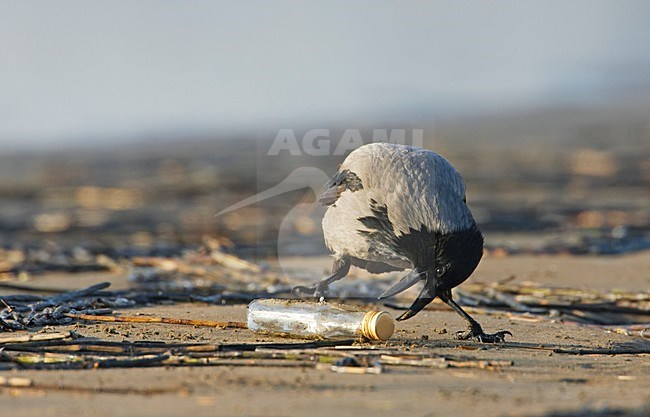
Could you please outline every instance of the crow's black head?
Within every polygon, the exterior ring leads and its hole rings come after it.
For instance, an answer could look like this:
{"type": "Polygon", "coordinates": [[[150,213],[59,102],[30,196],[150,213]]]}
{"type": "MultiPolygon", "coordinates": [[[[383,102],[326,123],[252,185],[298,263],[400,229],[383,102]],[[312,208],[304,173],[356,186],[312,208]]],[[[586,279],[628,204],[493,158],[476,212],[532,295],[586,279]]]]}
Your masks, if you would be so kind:
{"type": "Polygon", "coordinates": [[[397,319],[404,320],[414,316],[441,293],[446,293],[466,280],[476,268],[482,256],[483,250],[483,236],[475,225],[472,229],[446,234],[436,234],[427,239],[419,233],[419,238],[404,242],[411,250],[412,259],[415,266],[413,273],[409,275],[411,282],[401,281],[402,285],[394,290],[408,289],[407,284],[413,284],[418,280],[424,280],[424,287],[410,308],[397,319]],[[427,240],[433,244],[430,245],[424,244],[427,240]]]}
{"type": "Polygon", "coordinates": [[[429,269],[433,268],[434,279],[436,283],[436,287],[442,290],[449,290],[457,286],[466,280],[473,272],[477,266],[483,254],[483,236],[479,230],[475,225],[472,229],[439,236],[436,243],[434,265],[430,266],[429,269]]]}

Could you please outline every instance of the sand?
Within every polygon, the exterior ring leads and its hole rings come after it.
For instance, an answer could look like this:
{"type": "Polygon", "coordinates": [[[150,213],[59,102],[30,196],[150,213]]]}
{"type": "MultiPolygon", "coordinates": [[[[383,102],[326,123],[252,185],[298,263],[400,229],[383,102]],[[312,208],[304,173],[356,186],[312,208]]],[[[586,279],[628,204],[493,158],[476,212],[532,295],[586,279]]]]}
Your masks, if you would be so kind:
{"type": "MultiPolygon", "coordinates": [[[[379,375],[340,374],[324,369],[237,366],[50,371],[3,371],[0,376],[30,378],[36,387],[25,389],[0,388],[3,416],[55,416],[68,415],[91,416],[337,416],[504,416],[581,415],[648,415],[650,411],[650,354],[604,355],[579,355],[556,353],[548,349],[536,349],[540,344],[569,349],[611,348],[616,347],[649,348],[650,339],[611,333],[597,327],[572,325],[547,321],[520,321],[480,314],[474,315],[487,332],[506,329],[514,334],[505,344],[493,345],[456,341],[451,335],[465,325],[452,311],[435,309],[422,312],[411,320],[400,323],[392,339],[376,346],[417,350],[473,359],[512,361],[513,365],[496,370],[388,367],[379,375]]],[[[518,280],[533,280],[550,285],[606,289],[647,290],[650,283],[650,252],[618,257],[520,256],[484,259],[472,280],[498,280],[512,275],[518,280]]],[[[173,325],[85,323],[45,329],[47,333],[71,329],[84,336],[110,340],[150,340],[219,343],[281,341],[289,340],[254,334],[247,330],[200,328],[173,325]]],[[[177,304],[125,310],[123,314],[134,315],[139,313],[170,317],[219,320],[246,320],[246,306],[210,306],[202,304],[177,304]]],[[[43,285],[75,288],[108,279],[118,287],[127,285],[122,275],[88,273],[77,275],[54,274],[36,277],[33,282],[43,285]]],[[[303,261],[318,274],[329,262],[325,257],[303,261]]]]}

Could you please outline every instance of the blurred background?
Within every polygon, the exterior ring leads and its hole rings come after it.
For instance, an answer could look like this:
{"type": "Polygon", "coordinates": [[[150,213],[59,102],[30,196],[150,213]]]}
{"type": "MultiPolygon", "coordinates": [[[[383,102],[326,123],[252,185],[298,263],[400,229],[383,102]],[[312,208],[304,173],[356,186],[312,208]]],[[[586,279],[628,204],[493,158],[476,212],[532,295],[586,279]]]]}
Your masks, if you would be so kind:
{"type": "Polygon", "coordinates": [[[83,257],[90,253],[118,258],[141,254],[172,255],[211,239],[243,256],[269,259],[276,255],[279,229],[284,228],[289,253],[326,254],[320,235],[320,209],[313,202],[318,186],[306,183],[286,193],[218,217],[216,212],[277,184],[299,167],[314,167],[331,176],[345,155],[312,156],[305,151],[267,155],[280,129],[292,129],[299,143],[310,129],[329,129],[332,150],[347,129],[357,129],[367,144],[374,129],[389,129],[422,130],[424,146],[445,155],[463,174],[468,184],[468,199],[493,254],[532,253],[616,254],[650,248],[650,4],[644,1],[500,2],[390,2],[378,1],[303,3],[285,1],[253,2],[63,1],[53,2],[0,2],[0,244],[5,258],[57,253],[83,257]]]}

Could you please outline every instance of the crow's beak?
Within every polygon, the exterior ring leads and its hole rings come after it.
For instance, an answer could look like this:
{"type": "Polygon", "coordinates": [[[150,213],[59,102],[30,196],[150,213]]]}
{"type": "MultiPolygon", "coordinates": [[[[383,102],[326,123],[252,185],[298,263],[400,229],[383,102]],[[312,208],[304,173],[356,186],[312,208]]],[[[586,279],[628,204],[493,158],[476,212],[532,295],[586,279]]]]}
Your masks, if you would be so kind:
{"type": "Polygon", "coordinates": [[[414,316],[436,298],[435,287],[435,281],[427,277],[425,284],[421,291],[414,302],[405,312],[395,320],[400,321],[406,320],[414,316]]]}
{"type": "Polygon", "coordinates": [[[405,291],[420,281],[424,278],[424,274],[420,273],[417,269],[413,269],[409,274],[404,277],[397,283],[380,295],[378,299],[384,299],[405,291]]]}

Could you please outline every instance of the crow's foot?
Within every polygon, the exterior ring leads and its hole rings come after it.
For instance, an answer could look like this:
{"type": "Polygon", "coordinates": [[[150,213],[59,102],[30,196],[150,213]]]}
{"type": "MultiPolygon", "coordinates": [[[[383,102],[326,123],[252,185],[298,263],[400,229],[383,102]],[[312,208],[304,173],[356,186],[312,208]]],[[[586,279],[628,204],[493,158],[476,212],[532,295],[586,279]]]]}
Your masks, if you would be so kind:
{"type": "Polygon", "coordinates": [[[482,329],[480,325],[476,324],[477,325],[472,325],[465,331],[457,332],[456,337],[460,340],[475,340],[484,343],[501,343],[505,342],[505,336],[508,335],[512,336],[512,333],[508,331],[500,331],[493,334],[486,334],[482,329]]]}
{"type": "Polygon", "coordinates": [[[304,286],[297,286],[292,289],[292,294],[300,296],[312,296],[315,298],[323,300],[327,294],[329,290],[328,283],[321,282],[313,286],[308,287],[304,286]]]}

